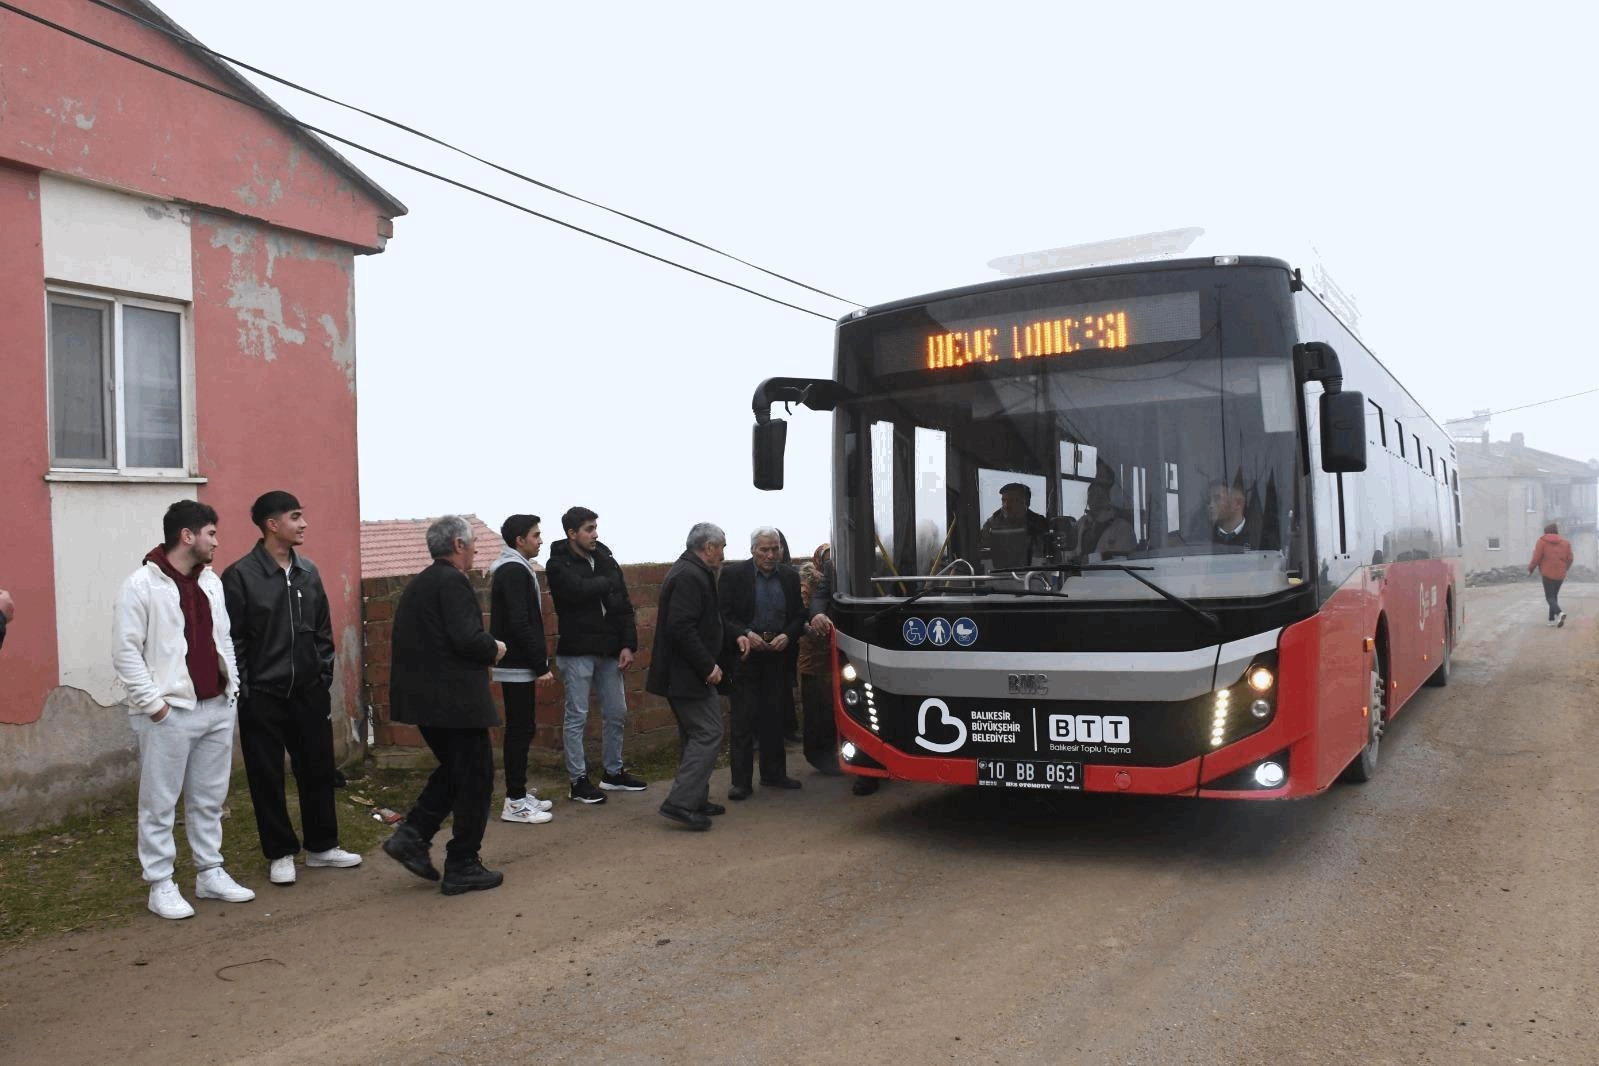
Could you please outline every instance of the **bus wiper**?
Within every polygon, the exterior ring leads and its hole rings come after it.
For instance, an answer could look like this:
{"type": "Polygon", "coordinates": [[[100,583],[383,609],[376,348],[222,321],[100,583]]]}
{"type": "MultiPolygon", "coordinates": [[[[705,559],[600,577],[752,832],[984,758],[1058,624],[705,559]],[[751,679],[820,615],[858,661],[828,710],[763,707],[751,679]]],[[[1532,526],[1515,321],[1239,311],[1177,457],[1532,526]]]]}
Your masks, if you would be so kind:
{"type": "Polygon", "coordinates": [[[1159,595],[1217,631],[1222,629],[1221,621],[1215,613],[1202,609],[1146,578],[1140,572],[1152,571],[1153,567],[1103,563],[1091,564],[1067,564],[1021,567],[992,573],[1009,573],[1052,572],[1068,575],[1089,572],[1118,571],[1127,574],[1159,595]]]}

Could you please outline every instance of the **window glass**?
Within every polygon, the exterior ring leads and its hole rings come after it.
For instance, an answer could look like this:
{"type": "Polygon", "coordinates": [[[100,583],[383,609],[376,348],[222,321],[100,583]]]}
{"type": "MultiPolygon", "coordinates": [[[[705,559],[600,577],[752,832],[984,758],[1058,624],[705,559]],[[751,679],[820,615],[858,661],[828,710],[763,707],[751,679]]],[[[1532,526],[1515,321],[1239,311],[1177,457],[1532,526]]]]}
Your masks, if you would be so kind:
{"type": "Polygon", "coordinates": [[[178,468],[183,466],[181,428],[181,317],[176,313],[128,305],[123,312],[123,362],[127,464],[132,467],[178,468]]]}
{"type": "Polygon", "coordinates": [[[66,464],[101,466],[111,463],[111,417],[109,369],[109,308],[52,300],[50,304],[50,333],[51,415],[53,459],[66,464]]]}

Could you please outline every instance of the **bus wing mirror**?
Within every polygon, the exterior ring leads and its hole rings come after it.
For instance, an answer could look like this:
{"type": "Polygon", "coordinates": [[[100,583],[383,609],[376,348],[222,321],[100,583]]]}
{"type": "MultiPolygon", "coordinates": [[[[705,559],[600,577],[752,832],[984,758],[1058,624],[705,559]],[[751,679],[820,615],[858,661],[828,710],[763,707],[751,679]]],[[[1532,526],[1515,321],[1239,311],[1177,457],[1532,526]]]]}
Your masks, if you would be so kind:
{"type": "Polygon", "coordinates": [[[1366,403],[1361,392],[1341,391],[1334,393],[1322,393],[1320,399],[1321,465],[1324,471],[1330,473],[1346,473],[1361,472],[1367,469],[1367,440],[1365,422],[1366,403]]]}
{"type": "Polygon", "coordinates": [[[784,458],[787,425],[784,419],[772,419],[757,423],[753,428],[753,481],[756,488],[762,490],[781,490],[784,486],[784,458]]]}

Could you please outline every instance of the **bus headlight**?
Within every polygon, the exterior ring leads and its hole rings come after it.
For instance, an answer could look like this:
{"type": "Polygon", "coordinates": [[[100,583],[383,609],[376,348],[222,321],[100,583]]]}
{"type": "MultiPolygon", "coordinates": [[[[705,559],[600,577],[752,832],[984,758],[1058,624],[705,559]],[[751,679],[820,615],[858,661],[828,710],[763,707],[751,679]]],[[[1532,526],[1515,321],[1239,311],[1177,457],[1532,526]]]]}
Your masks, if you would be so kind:
{"type": "Polygon", "coordinates": [[[859,689],[851,688],[844,691],[842,698],[846,705],[853,707],[857,706],[861,700],[861,694],[859,689]]]}
{"type": "Polygon", "coordinates": [[[859,673],[852,663],[845,663],[840,670],[840,677],[843,682],[850,683],[857,681],[859,678],[859,673]]]}
{"type": "Polygon", "coordinates": [[[1262,665],[1257,665],[1248,672],[1248,684],[1253,691],[1263,694],[1271,689],[1274,683],[1274,675],[1270,668],[1262,665]]]}
{"type": "Polygon", "coordinates": [[[1266,761],[1259,764],[1254,771],[1254,779],[1257,785],[1263,788],[1276,788],[1283,784],[1286,776],[1284,768],[1275,761],[1266,761]]]}
{"type": "Polygon", "coordinates": [[[840,746],[840,755],[846,762],[854,760],[858,753],[858,747],[851,741],[846,741],[840,746]]]}

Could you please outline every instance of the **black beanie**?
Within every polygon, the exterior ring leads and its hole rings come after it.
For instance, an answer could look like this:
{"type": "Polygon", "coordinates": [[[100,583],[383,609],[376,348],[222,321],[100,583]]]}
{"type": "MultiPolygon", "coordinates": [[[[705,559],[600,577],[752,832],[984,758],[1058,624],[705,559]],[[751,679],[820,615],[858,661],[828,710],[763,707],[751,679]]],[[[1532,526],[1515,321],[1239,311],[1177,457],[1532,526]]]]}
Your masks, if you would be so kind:
{"type": "Polygon", "coordinates": [[[261,528],[266,520],[290,511],[303,509],[294,495],[284,490],[272,490],[258,497],[251,508],[252,523],[261,528]]]}

